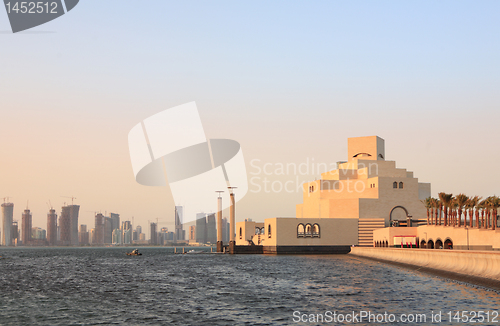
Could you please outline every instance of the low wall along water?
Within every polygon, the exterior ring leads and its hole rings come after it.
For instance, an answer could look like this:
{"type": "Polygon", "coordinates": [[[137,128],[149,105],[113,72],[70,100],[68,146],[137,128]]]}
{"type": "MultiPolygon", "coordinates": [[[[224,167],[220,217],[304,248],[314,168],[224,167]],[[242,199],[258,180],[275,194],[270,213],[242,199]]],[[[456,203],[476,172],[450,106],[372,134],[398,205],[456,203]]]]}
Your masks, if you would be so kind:
{"type": "MultiPolygon", "coordinates": [[[[353,247],[350,254],[389,262],[412,265],[443,272],[438,274],[442,276],[447,276],[446,273],[450,273],[450,278],[455,278],[451,274],[463,275],[465,277],[485,278],[494,281],[492,287],[497,287],[500,282],[500,252],[484,251],[450,250],[390,248],[373,248],[353,247]]],[[[472,280],[465,279],[465,281],[471,281],[471,283],[479,283],[472,280]]],[[[481,284],[489,286],[492,284],[481,284]]]]}

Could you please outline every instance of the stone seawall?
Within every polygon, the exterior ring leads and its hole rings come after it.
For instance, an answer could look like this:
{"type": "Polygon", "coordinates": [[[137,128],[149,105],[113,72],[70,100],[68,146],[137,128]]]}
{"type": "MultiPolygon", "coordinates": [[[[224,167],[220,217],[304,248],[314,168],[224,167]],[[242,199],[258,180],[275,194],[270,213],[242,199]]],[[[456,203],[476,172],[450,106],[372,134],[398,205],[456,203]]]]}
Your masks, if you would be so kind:
{"type": "Polygon", "coordinates": [[[499,289],[500,287],[500,252],[484,251],[420,249],[378,248],[371,248],[353,247],[350,254],[354,255],[397,264],[402,264],[415,267],[425,272],[430,272],[441,276],[448,277],[499,289]]]}

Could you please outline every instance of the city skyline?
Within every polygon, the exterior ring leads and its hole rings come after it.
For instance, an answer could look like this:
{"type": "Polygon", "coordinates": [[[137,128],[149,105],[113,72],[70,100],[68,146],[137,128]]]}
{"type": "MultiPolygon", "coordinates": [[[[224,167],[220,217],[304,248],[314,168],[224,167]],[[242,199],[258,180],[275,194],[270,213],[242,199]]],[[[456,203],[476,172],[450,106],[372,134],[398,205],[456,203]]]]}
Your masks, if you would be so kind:
{"type": "MultiPolygon", "coordinates": [[[[141,245],[148,244],[152,245],[187,244],[186,233],[184,227],[195,223],[182,224],[183,206],[176,206],[176,222],[175,229],[171,231],[166,227],[162,227],[161,231],[157,234],[157,223],[147,221],[151,230],[148,238],[146,240],[146,234],[142,233],[142,226],[133,224],[130,220],[122,220],[120,225],[120,215],[112,212],[108,216],[96,212],[94,219],[94,228],[87,229],[87,224],[79,224],[78,217],[80,205],[67,205],[62,207],[59,219],[55,210],[52,206],[47,214],[47,225],[46,229],[32,225],[32,214],[28,206],[23,212],[20,226],[18,220],[13,219],[14,203],[4,201],[2,205],[1,220],[2,225],[0,230],[2,246],[54,246],[117,245],[128,245],[132,244],[141,245]],[[2,230],[7,230],[3,234],[2,230]]],[[[224,229],[228,232],[227,219],[224,219],[224,229]]]]}

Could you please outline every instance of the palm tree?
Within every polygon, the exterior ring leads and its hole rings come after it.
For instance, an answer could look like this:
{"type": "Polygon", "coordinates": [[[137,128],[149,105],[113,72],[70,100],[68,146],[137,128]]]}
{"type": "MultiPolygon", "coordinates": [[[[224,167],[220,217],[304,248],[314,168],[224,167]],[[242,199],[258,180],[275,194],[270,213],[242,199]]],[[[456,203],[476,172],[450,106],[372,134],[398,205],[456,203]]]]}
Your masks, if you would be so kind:
{"type": "Polygon", "coordinates": [[[490,207],[492,210],[492,215],[493,213],[492,220],[492,230],[494,230],[496,229],[497,221],[498,209],[500,206],[500,198],[497,196],[493,196],[491,197],[490,198],[490,207]]]}
{"type": "Polygon", "coordinates": [[[476,227],[480,226],[479,225],[479,213],[477,209],[478,202],[482,198],[478,196],[473,196],[475,197],[470,197],[466,205],[467,208],[469,212],[469,225],[472,229],[473,225],[473,220],[474,210],[476,207],[476,227]]]}
{"type": "Polygon", "coordinates": [[[435,198],[434,198],[435,216],[435,225],[439,225],[441,225],[440,212],[441,203],[439,199],[435,198]],[[438,214],[439,216],[439,224],[438,223],[438,214]]]}
{"type": "Polygon", "coordinates": [[[483,208],[482,212],[484,223],[484,228],[487,229],[490,227],[490,202],[491,196],[481,202],[482,204],[482,208],[483,208]]]}
{"type": "Polygon", "coordinates": [[[436,207],[437,203],[436,204],[437,199],[431,197],[430,200],[431,210],[430,219],[431,225],[437,225],[436,220],[434,220],[434,214],[436,208],[436,217],[437,217],[437,209],[436,207]]]}
{"type": "Polygon", "coordinates": [[[441,192],[440,194],[439,192],[439,197],[442,204],[442,207],[444,207],[444,226],[447,226],[448,224],[448,209],[451,205],[453,199],[453,195],[451,194],[447,194],[443,192],[441,192]]]}
{"type": "Polygon", "coordinates": [[[485,228],[485,208],[487,200],[488,199],[483,199],[485,200],[480,201],[478,205],[478,208],[481,209],[481,228],[485,228]]]}
{"type": "Polygon", "coordinates": [[[451,213],[453,221],[453,226],[456,227],[458,223],[457,220],[457,216],[458,204],[455,197],[452,198],[451,207],[451,213]]]}
{"type": "MultiPolygon", "coordinates": [[[[461,194],[457,195],[454,201],[454,203],[458,209],[458,213],[457,217],[458,227],[461,227],[461,218],[463,209],[467,203],[469,199],[465,194],[461,194]]],[[[464,222],[464,226],[466,226],[466,217],[465,215],[464,222]]]]}
{"type": "Polygon", "coordinates": [[[422,204],[423,203],[427,210],[427,225],[429,225],[429,216],[430,210],[432,207],[432,199],[433,198],[429,197],[424,200],[421,200],[422,204]]]}
{"type": "Polygon", "coordinates": [[[472,197],[468,198],[466,203],[464,207],[464,227],[472,227],[473,223],[473,215],[472,208],[474,207],[472,201],[472,197]],[[469,216],[469,220],[467,220],[467,216],[469,216]]]}

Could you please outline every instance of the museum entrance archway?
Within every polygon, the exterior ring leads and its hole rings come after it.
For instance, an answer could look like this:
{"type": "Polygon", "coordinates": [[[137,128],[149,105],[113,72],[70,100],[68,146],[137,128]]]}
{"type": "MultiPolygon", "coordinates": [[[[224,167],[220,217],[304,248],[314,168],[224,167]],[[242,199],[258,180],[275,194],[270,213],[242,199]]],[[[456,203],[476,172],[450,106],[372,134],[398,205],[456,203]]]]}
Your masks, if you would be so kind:
{"type": "Polygon", "coordinates": [[[406,208],[402,206],[396,206],[391,210],[390,215],[390,225],[393,226],[406,226],[407,224],[408,216],[408,212],[406,208]]]}

